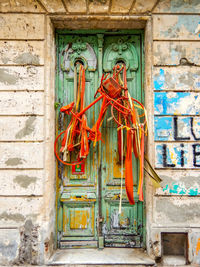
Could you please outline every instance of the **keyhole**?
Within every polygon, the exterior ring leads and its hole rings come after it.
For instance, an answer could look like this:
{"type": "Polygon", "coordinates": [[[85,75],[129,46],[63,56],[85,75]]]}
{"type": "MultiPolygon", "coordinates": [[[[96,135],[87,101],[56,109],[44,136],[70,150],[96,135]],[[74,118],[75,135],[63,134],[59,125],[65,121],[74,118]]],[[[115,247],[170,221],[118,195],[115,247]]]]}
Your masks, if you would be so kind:
{"type": "Polygon", "coordinates": [[[126,65],[124,61],[122,60],[118,60],[116,63],[116,65],[122,66],[123,64],[125,66],[126,65]]]}
{"type": "Polygon", "coordinates": [[[80,64],[84,66],[84,63],[82,59],[77,59],[74,64],[74,66],[80,65],[80,64]]]}

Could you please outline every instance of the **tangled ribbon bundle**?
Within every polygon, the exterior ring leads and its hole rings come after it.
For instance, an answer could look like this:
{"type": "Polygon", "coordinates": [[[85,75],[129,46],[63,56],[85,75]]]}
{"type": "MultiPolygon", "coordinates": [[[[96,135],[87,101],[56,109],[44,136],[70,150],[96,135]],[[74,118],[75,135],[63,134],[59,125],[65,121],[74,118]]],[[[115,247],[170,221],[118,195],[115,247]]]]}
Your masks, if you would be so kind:
{"type": "Polygon", "coordinates": [[[111,112],[112,118],[117,125],[118,147],[119,161],[123,164],[123,160],[125,160],[125,183],[126,191],[130,204],[134,205],[134,190],[132,166],[133,151],[135,158],[139,159],[140,170],[138,190],[139,200],[143,202],[143,181],[144,159],[144,136],[147,135],[147,117],[145,108],[139,101],[131,97],[128,91],[127,85],[126,68],[125,64],[121,65],[121,66],[117,64],[113,69],[113,75],[102,75],[100,87],[98,89],[95,96],[99,93],[101,95],[85,108],[85,68],[80,63],[79,67],[75,66],[74,79],[74,102],[60,108],[60,111],[67,115],[71,115],[71,120],[66,130],[60,133],[56,138],[54,148],[57,159],[65,165],[76,165],[84,162],[88,155],[91,142],[95,146],[98,141],[102,139],[100,129],[109,106],[111,106],[111,112]],[[87,122],[86,111],[99,101],[102,100],[102,102],[98,119],[92,128],[88,127],[87,122]],[[62,153],[62,160],[57,151],[57,145],[58,139],[64,134],[61,144],[60,153],[62,153]],[[78,155],[76,161],[71,161],[71,156],[73,152],[78,150],[78,155]],[[126,137],[126,142],[123,141],[124,134],[126,137]]]}

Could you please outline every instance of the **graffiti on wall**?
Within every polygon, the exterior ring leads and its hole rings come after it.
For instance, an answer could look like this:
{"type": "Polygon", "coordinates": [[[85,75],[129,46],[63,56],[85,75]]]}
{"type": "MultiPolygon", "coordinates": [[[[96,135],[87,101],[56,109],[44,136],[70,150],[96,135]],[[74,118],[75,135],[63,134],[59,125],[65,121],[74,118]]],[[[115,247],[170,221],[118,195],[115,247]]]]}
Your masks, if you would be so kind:
{"type": "MultiPolygon", "coordinates": [[[[154,86],[155,90],[154,97],[154,112],[155,116],[154,123],[154,137],[156,142],[155,146],[156,158],[156,168],[200,168],[200,117],[198,116],[200,113],[200,95],[198,92],[174,91],[166,91],[166,84],[173,83],[173,80],[167,81],[166,76],[163,69],[160,69],[154,77],[154,86]],[[165,91],[161,90],[165,87],[165,91]]],[[[195,78],[196,87],[199,83],[199,79],[195,78]]],[[[174,81],[174,85],[179,83],[174,81]]],[[[176,87],[171,87],[175,90],[176,87]]]]}

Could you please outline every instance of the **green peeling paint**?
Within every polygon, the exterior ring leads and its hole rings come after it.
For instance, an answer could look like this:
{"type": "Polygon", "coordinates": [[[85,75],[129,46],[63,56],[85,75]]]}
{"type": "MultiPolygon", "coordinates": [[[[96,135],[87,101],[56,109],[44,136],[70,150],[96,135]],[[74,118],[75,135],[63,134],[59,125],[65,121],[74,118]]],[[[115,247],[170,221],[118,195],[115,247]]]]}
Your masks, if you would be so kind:
{"type": "MultiPolygon", "coordinates": [[[[102,235],[105,241],[105,246],[124,246],[140,247],[145,246],[145,214],[144,203],[138,201],[137,189],[139,164],[134,160],[134,190],[136,203],[135,206],[130,206],[123,188],[122,215],[118,214],[119,205],[120,181],[120,167],[117,162],[116,141],[116,125],[109,123],[106,118],[101,130],[105,144],[98,144],[98,149],[92,147],[86,162],[85,171],[85,175],[72,175],[72,169],[69,167],[57,165],[57,230],[59,238],[58,245],[60,241],[95,241],[102,240],[102,235]],[[102,233],[96,227],[101,224],[102,233]],[[101,185],[97,182],[101,179],[101,185]],[[101,195],[102,199],[100,203],[99,199],[101,195]],[[102,223],[98,223],[100,218],[102,223]]],[[[129,67],[127,71],[128,81],[128,85],[131,96],[144,103],[143,78],[144,67],[143,60],[143,31],[106,31],[102,30],[88,31],[73,31],[59,30],[57,33],[57,60],[58,64],[56,82],[56,104],[66,105],[73,101],[73,73],[74,63],[77,57],[87,64],[86,74],[86,97],[85,95],[86,106],[93,101],[95,92],[98,87],[103,72],[110,72],[117,61],[124,61],[129,67]],[[97,64],[91,64],[92,60],[95,62],[91,52],[86,50],[86,42],[95,52],[97,64]],[[69,55],[64,55],[69,48],[74,51],[70,51],[69,55]],[[115,44],[115,50],[111,49],[115,44]],[[86,59],[91,59],[88,63],[86,59]]],[[[97,103],[94,108],[87,112],[88,123],[90,128],[94,124],[99,113],[100,103],[97,103]]],[[[64,120],[59,114],[59,108],[56,111],[57,134],[64,130],[69,122],[65,116],[64,120]]]]}

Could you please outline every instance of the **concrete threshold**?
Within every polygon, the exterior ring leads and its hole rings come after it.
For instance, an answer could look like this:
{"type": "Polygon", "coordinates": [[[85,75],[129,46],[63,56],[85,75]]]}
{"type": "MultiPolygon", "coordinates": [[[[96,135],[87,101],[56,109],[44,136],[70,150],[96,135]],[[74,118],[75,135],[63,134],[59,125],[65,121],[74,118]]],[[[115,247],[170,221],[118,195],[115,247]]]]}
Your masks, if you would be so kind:
{"type": "Polygon", "coordinates": [[[48,263],[48,265],[122,265],[124,266],[128,265],[139,266],[155,266],[155,261],[150,258],[142,249],[124,248],[104,248],[103,250],[93,249],[69,249],[57,250],[51,258],[48,263]]]}

